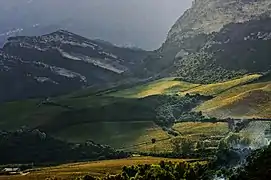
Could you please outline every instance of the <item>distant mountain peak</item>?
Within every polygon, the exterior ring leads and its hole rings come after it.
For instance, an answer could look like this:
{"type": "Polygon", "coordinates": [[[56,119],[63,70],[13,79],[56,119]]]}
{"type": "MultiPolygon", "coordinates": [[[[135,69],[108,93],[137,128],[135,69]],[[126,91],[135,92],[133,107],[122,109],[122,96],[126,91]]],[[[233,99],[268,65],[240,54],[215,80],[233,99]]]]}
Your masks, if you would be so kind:
{"type": "Polygon", "coordinates": [[[83,37],[65,30],[59,30],[51,33],[39,36],[25,36],[9,37],[2,50],[0,48],[0,79],[4,82],[15,82],[4,88],[0,88],[0,102],[2,98],[7,99],[12,98],[16,99],[20,97],[33,97],[43,95],[52,95],[67,92],[87,86],[99,84],[99,85],[118,81],[124,78],[127,78],[137,66],[141,65],[143,59],[147,56],[148,52],[142,51],[133,51],[128,49],[117,47],[111,44],[103,44],[83,37]],[[44,88],[37,93],[31,89],[39,89],[44,88]],[[2,97],[1,94],[7,94],[6,98],[2,97]],[[10,88],[15,91],[8,92],[10,88]],[[25,92],[28,88],[30,90],[25,92]]]}

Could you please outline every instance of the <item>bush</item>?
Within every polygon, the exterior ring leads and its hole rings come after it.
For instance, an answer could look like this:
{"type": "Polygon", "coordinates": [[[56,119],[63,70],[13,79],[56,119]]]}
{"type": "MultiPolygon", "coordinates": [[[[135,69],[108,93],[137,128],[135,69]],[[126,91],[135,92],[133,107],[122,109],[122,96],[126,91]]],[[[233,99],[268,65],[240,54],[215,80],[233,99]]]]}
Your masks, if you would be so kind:
{"type": "MultiPolygon", "coordinates": [[[[199,179],[203,176],[206,169],[207,165],[203,165],[198,163],[192,164],[185,162],[174,163],[161,161],[158,165],[149,165],[149,164],[133,166],[128,167],[124,166],[121,173],[116,175],[107,175],[106,177],[99,179],[102,180],[176,180],[183,179],[192,180],[199,179]]],[[[90,180],[95,180],[95,178],[90,176],[87,176],[87,178],[93,178],[90,180]]]]}

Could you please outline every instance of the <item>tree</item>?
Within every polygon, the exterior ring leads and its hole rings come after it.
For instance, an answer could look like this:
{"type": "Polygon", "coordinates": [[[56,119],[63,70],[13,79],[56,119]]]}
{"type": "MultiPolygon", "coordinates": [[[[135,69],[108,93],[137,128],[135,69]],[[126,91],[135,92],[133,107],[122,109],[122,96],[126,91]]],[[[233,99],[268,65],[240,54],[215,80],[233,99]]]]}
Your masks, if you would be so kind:
{"type": "Polygon", "coordinates": [[[178,139],[175,139],[171,140],[171,142],[172,148],[174,153],[180,153],[181,151],[180,140],[178,139]]]}
{"type": "Polygon", "coordinates": [[[190,139],[186,138],[177,138],[179,139],[174,139],[171,141],[173,152],[176,153],[188,154],[194,151],[194,145],[192,141],[190,139]]]}

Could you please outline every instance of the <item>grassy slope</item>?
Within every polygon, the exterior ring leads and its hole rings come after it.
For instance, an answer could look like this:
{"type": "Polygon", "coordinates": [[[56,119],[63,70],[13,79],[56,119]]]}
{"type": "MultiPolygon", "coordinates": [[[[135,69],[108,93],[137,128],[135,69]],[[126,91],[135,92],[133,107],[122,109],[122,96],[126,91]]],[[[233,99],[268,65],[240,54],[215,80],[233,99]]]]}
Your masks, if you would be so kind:
{"type": "MultiPolygon", "coordinates": [[[[50,131],[55,137],[72,142],[82,142],[88,140],[92,140],[98,143],[111,145],[116,148],[122,148],[130,147],[126,150],[142,150],[151,149],[151,147],[147,148],[147,144],[150,144],[152,138],[157,138],[157,140],[168,138],[168,134],[150,120],[138,121],[127,119],[127,121],[120,121],[116,120],[111,122],[84,122],[87,118],[83,121],[79,119],[75,120],[75,124],[65,123],[69,120],[61,118],[61,114],[70,111],[60,107],[41,105],[43,106],[38,107],[40,100],[30,100],[24,101],[12,102],[0,105],[0,129],[7,130],[15,130],[25,125],[33,128],[37,127],[52,126],[54,130],[50,131]],[[132,145],[144,144],[144,146],[134,146],[132,145]],[[56,126],[57,128],[60,122],[61,126],[62,127],[54,129],[56,126]]],[[[80,98],[73,98],[65,99],[61,98],[57,100],[58,103],[78,108],[93,107],[97,106],[102,107],[105,105],[110,105],[115,102],[121,103],[124,99],[120,98],[102,97],[97,97],[80,98]]],[[[126,101],[136,101],[138,100],[128,100],[126,101]]],[[[93,120],[90,116],[89,121],[93,120]]]]}
{"type": "Polygon", "coordinates": [[[153,82],[142,85],[127,89],[118,91],[110,94],[109,95],[117,97],[136,98],[140,98],[153,95],[164,94],[170,94],[176,92],[185,91],[187,90],[195,87],[199,85],[198,84],[194,84],[181,81],[177,80],[174,80],[177,78],[165,78],[153,82]]]}
{"type": "Polygon", "coordinates": [[[179,81],[175,78],[167,78],[143,85],[109,94],[110,95],[118,97],[131,98],[136,98],[143,97],[155,94],[175,94],[184,95],[188,93],[191,94],[198,94],[215,97],[214,99],[207,102],[199,106],[195,111],[203,111],[207,115],[224,118],[229,116],[232,117],[249,117],[262,118],[260,117],[271,118],[270,92],[268,91],[270,82],[270,75],[262,79],[260,74],[253,74],[251,75],[246,75],[240,78],[235,79],[220,83],[210,84],[204,85],[187,83],[182,81],[179,81]],[[261,86],[266,86],[266,88],[262,89],[261,86]]]}
{"type": "MultiPolygon", "coordinates": [[[[117,148],[124,147],[128,150],[155,152],[166,151],[171,151],[171,137],[160,128],[153,123],[151,119],[140,121],[136,121],[132,120],[119,122],[116,120],[113,122],[90,122],[93,116],[86,114],[88,118],[84,119],[79,116],[71,117],[74,121],[72,124],[66,123],[70,121],[69,116],[63,116],[61,115],[69,110],[60,107],[46,106],[36,107],[40,100],[27,100],[29,101],[13,102],[0,105],[0,129],[14,130],[24,125],[32,127],[47,125],[57,127],[52,133],[57,137],[63,139],[73,142],[81,142],[90,139],[102,144],[108,144],[117,148]],[[157,138],[157,140],[168,139],[154,144],[150,143],[152,138],[157,138]]],[[[251,111],[246,115],[259,117],[265,115],[269,116],[271,111],[270,108],[270,82],[266,81],[259,83],[254,83],[243,86],[241,85],[259,78],[259,75],[249,75],[238,79],[222,83],[207,85],[192,84],[179,81],[175,78],[168,78],[134,87],[134,88],[107,94],[102,96],[71,97],[66,96],[53,99],[58,103],[71,106],[78,109],[82,108],[103,107],[109,105],[115,106],[115,103],[133,101],[137,101],[136,97],[143,97],[155,94],[164,94],[178,93],[182,94],[191,93],[198,93],[206,95],[213,95],[218,96],[213,99],[204,103],[196,109],[213,116],[218,116],[227,112],[231,109],[241,112],[243,117],[246,112],[240,111],[240,107],[245,107],[250,101],[254,111],[251,111]],[[245,97],[249,97],[247,101],[245,97]]],[[[173,127],[178,131],[185,137],[200,137],[195,134],[206,136],[210,135],[209,131],[219,134],[223,134],[226,126],[221,126],[214,123],[214,127],[207,124],[198,126],[204,126],[197,132],[198,125],[194,125],[184,124],[182,129],[178,124],[173,127]],[[183,134],[186,128],[194,131],[189,133],[183,134]],[[217,130],[210,130],[217,128],[217,130]]],[[[133,109],[138,107],[136,103],[130,107],[133,109]]],[[[231,116],[236,115],[231,112],[231,116]]]]}
{"type": "MultiPolygon", "coordinates": [[[[117,174],[121,172],[123,166],[129,166],[143,164],[158,164],[162,160],[175,162],[190,161],[188,158],[187,160],[179,159],[157,158],[153,157],[134,157],[132,158],[123,159],[117,160],[109,160],[93,162],[76,163],[72,164],[66,164],[58,166],[39,169],[28,174],[24,176],[20,175],[8,176],[0,176],[0,180],[28,180],[45,179],[51,177],[61,178],[66,179],[72,179],[78,177],[78,176],[89,175],[101,177],[107,174],[117,174]]],[[[202,161],[201,163],[207,163],[202,161]]]]}
{"type": "Polygon", "coordinates": [[[219,94],[232,88],[255,80],[262,76],[261,75],[255,74],[253,75],[247,75],[243,77],[236,79],[220,83],[210,84],[200,86],[184,92],[178,93],[182,95],[183,95],[187,93],[192,94],[196,94],[198,93],[202,95],[211,96],[216,96],[219,94]]]}
{"type": "Polygon", "coordinates": [[[136,142],[141,145],[130,148],[125,149],[127,150],[133,150],[143,152],[152,152],[156,153],[163,152],[170,152],[173,150],[172,141],[178,139],[187,139],[191,140],[195,143],[209,139],[210,141],[210,137],[221,137],[225,136],[228,132],[228,127],[227,123],[201,123],[187,122],[183,123],[176,123],[173,127],[173,129],[177,132],[179,132],[179,135],[175,137],[176,136],[170,136],[166,134],[161,131],[151,131],[147,133],[147,136],[140,136],[136,142]],[[151,139],[151,138],[155,138],[159,141],[154,144],[150,143],[151,139]],[[146,144],[142,144],[142,142],[147,142],[146,144]]]}
{"type": "Polygon", "coordinates": [[[87,139],[91,139],[98,143],[104,144],[108,144],[118,149],[127,151],[150,152],[168,152],[172,151],[172,140],[177,138],[187,138],[192,139],[196,142],[200,140],[204,140],[208,137],[213,136],[224,136],[228,131],[227,123],[179,123],[175,124],[173,128],[181,134],[176,137],[169,135],[159,127],[151,122],[131,122],[129,123],[105,123],[85,124],[79,125],[82,127],[72,127],[68,129],[62,129],[59,133],[55,135],[62,139],[74,142],[79,142],[87,139]],[[151,141],[154,137],[157,141],[154,145],[151,141]],[[95,131],[95,129],[99,129],[99,131],[95,131]]]}
{"type": "MultiPolygon", "coordinates": [[[[227,90],[231,91],[230,88],[235,87],[259,78],[259,75],[249,75],[238,79],[221,83],[212,84],[206,85],[201,85],[188,83],[181,81],[176,80],[176,78],[167,78],[159,80],[132,88],[115,92],[116,93],[110,93],[105,96],[97,96],[93,95],[85,97],[80,97],[76,98],[67,96],[56,98],[56,101],[61,104],[68,105],[77,108],[86,108],[98,106],[102,106],[110,104],[121,101],[127,97],[133,97],[135,98],[144,97],[157,94],[167,94],[178,93],[183,95],[187,93],[193,94],[198,93],[204,95],[216,95],[227,90]]],[[[28,101],[23,101],[7,103],[0,106],[0,128],[5,129],[10,129],[17,128],[23,125],[27,124],[31,124],[38,125],[43,123],[52,119],[61,112],[65,111],[65,109],[58,107],[47,107],[43,106],[40,108],[36,107],[40,100],[26,100],[28,101]]],[[[203,110],[205,109],[199,108],[203,110]]]]}
{"type": "Polygon", "coordinates": [[[32,99],[34,100],[19,101],[6,103],[4,104],[0,104],[0,127],[1,129],[10,130],[18,129],[20,127],[26,125],[32,127],[34,127],[44,123],[45,122],[49,121],[51,119],[57,114],[63,111],[63,109],[58,107],[53,107],[45,106],[41,108],[38,108],[39,100],[32,99]]]}
{"type": "Polygon", "coordinates": [[[162,139],[170,137],[159,127],[150,121],[151,122],[114,122],[94,123],[82,124],[69,127],[58,132],[54,135],[62,139],[74,142],[79,142],[84,141],[88,139],[95,140],[95,142],[102,144],[107,144],[115,148],[132,147],[128,150],[133,149],[137,150],[141,148],[140,146],[136,147],[132,146],[136,144],[150,143],[152,138],[162,139]]]}
{"type": "Polygon", "coordinates": [[[166,78],[142,85],[127,89],[108,94],[109,95],[116,97],[133,98],[140,98],[152,95],[163,94],[175,94],[184,95],[188,93],[191,94],[199,94],[209,96],[214,96],[232,88],[241,85],[254,81],[261,77],[261,75],[257,74],[254,74],[250,75],[246,75],[240,78],[235,79],[220,83],[210,84],[204,85],[206,84],[194,84],[181,81],[176,78],[166,78]]]}
{"type": "Polygon", "coordinates": [[[227,133],[228,131],[227,123],[209,123],[191,122],[187,122],[185,123],[176,123],[173,127],[174,129],[182,134],[182,136],[199,136],[203,134],[207,136],[221,136],[227,133]]]}
{"type": "Polygon", "coordinates": [[[224,118],[229,116],[234,117],[242,118],[246,117],[251,118],[255,117],[256,118],[271,118],[271,81],[266,81],[268,82],[255,83],[237,87],[225,92],[221,94],[215,98],[202,104],[196,108],[196,111],[202,111],[204,114],[212,116],[220,117],[224,118]]]}
{"type": "Polygon", "coordinates": [[[209,141],[205,143],[205,148],[217,148],[219,140],[227,135],[229,131],[227,123],[203,123],[191,122],[188,122],[184,123],[178,123],[173,126],[173,130],[174,129],[182,135],[172,138],[172,140],[184,139],[188,139],[194,143],[195,146],[197,142],[200,142],[209,141]]]}

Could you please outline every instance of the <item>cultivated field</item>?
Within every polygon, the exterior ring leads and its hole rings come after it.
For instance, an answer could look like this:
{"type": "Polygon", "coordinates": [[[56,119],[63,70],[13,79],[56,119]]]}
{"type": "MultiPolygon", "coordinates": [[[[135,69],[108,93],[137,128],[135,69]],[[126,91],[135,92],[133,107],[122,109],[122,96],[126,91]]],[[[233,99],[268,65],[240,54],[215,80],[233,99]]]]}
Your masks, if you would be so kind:
{"type": "Polygon", "coordinates": [[[129,166],[143,164],[158,164],[161,160],[168,161],[176,162],[187,161],[195,161],[191,159],[170,159],[166,158],[146,157],[134,157],[132,158],[123,159],[115,160],[108,160],[92,162],[87,162],[70,164],[66,164],[58,166],[38,169],[25,175],[4,176],[0,176],[0,180],[45,180],[46,178],[50,178],[71,179],[85,175],[90,175],[100,177],[105,176],[108,174],[116,174],[121,172],[123,166],[129,166]]]}
{"type": "Polygon", "coordinates": [[[224,136],[228,133],[228,128],[227,123],[196,123],[192,122],[184,123],[178,123],[173,126],[174,130],[180,134],[177,137],[170,135],[160,127],[156,125],[152,122],[133,122],[125,123],[121,122],[119,123],[106,123],[84,124],[66,129],[61,130],[58,134],[54,135],[63,140],[71,142],[83,142],[89,139],[101,144],[107,144],[117,149],[126,151],[147,152],[157,153],[170,152],[172,151],[172,140],[180,138],[184,138],[191,139],[196,142],[207,139],[211,136],[224,136]],[[157,142],[153,144],[152,141],[153,137],[157,142]],[[100,131],[95,131],[98,127],[100,131]]]}
{"type": "Polygon", "coordinates": [[[112,122],[90,123],[77,125],[62,129],[54,135],[55,136],[66,141],[78,143],[79,142],[83,142],[87,140],[95,140],[96,143],[107,144],[115,148],[122,148],[127,149],[125,148],[137,150],[142,148],[142,146],[133,146],[140,144],[147,144],[151,143],[151,138],[164,139],[170,137],[166,132],[162,130],[162,128],[156,125],[151,121],[149,122],[112,122]]]}
{"type": "Polygon", "coordinates": [[[246,75],[240,78],[235,79],[220,83],[208,84],[194,84],[182,81],[177,78],[166,78],[149,83],[131,88],[123,90],[108,94],[109,95],[117,97],[134,98],[140,98],[152,95],[165,94],[177,94],[184,95],[188,93],[191,94],[199,94],[209,96],[214,96],[225,91],[234,87],[248,83],[258,79],[262,76],[258,74],[254,74],[252,75],[246,75]]]}
{"type": "Polygon", "coordinates": [[[185,91],[198,86],[198,84],[187,83],[187,82],[177,80],[176,78],[166,78],[142,85],[127,89],[108,94],[108,95],[117,97],[134,98],[141,98],[153,95],[167,94],[171,94],[176,93],[181,91],[185,91]]]}
{"type": "Polygon", "coordinates": [[[221,94],[215,98],[208,101],[202,104],[195,109],[197,111],[201,111],[206,115],[224,118],[228,117],[245,118],[271,118],[271,82],[269,81],[267,82],[250,84],[236,87],[225,92],[221,94]]]}

